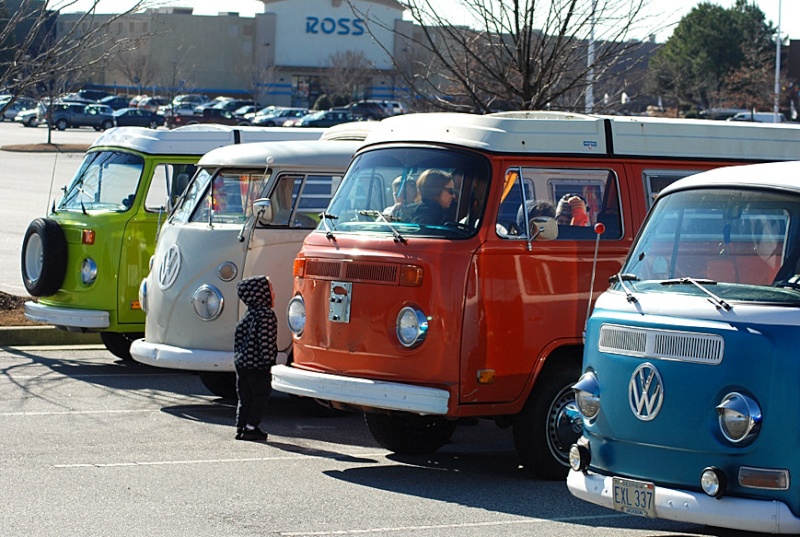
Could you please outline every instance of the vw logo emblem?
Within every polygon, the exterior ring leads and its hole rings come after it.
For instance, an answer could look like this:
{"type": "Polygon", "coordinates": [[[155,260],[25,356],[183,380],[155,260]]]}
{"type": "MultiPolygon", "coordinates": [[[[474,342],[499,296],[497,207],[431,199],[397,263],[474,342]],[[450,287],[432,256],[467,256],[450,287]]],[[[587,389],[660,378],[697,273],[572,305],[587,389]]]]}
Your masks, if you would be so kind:
{"type": "Polygon", "coordinates": [[[159,287],[163,290],[168,289],[175,281],[180,269],[181,259],[179,250],[177,246],[173,244],[166,252],[158,267],[157,275],[159,287]]]}
{"type": "Polygon", "coordinates": [[[655,418],[659,412],[663,402],[664,396],[663,382],[659,372],[651,363],[645,363],[637,367],[633,373],[629,382],[628,396],[630,407],[635,416],[642,421],[649,421],[655,418]]]}

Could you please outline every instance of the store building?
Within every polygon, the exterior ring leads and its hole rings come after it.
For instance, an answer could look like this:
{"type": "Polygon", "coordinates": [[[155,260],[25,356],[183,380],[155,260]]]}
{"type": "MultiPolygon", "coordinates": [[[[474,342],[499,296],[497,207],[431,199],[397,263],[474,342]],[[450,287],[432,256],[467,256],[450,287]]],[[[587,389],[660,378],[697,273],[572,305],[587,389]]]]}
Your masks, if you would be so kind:
{"type": "MultiPolygon", "coordinates": [[[[406,94],[392,58],[402,58],[409,47],[404,35],[413,35],[414,24],[402,20],[403,6],[394,0],[264,0],[264,12],[252,17],[242,17],[237,13],[221,13],[217,16],[196,16],[191,8],[160,8],[121,17],[109,26],[117,38],[140,39],[136,49],[115,54],[97,72],[87,74],[84,83],[118,93],[172,95],[179,93],[200,92],[212,95],[250,95],[263,105],[311,106],[321,94],[346,91],[352,99],[402,99],[406,94]]],[[[58,33],[70,32],[80,19],[80,14],[61,14],[58,20],[58,33]]]]}

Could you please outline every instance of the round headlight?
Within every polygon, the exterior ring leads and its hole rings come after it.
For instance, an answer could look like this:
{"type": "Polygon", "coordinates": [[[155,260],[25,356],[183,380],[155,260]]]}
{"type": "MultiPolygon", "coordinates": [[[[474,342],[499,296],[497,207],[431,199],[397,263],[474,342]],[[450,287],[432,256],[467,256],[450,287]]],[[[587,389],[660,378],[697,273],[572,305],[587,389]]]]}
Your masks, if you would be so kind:
{"type": "Polygon", "coordinates": [[[218,276],[221,280],[226,281],[231,281],[235,278],[238,273],[238,268],[233,262],[227,261],[219,265],[217,269],[218,276]]]}
{"type": "Polygon", "coordinates": [[[96,280],[97,274],[97,265],[95,261],[91,258],[87,258],[82,261],[81,267],[81,280],[84,285],[91,285],[96,280]]]}
{"type": "Polygon", "coordinates": [[[419,310],[412,307],[405,307],[398,313],[396,324],[396,331],[399,342],[406,347],[413,347],[422,343],[426,336],[428,329],[428,318],[419,310]]]}
{"type": "Polygon", "coordinates": [[[581,376],[577,383],[573,387],[574,392],[577,405],[581,413],[586,419],[590,420],[596,417],[600,409],[600,395],[599,384],[595,375],[593,372],[588,372],[581,376]]]}
{"type": "Polygon", "coordinates": [[[224,305],[224,300],[220,291],[215,287],[208,285],[204,285],[199,288],[195,292],[192,298],[192,304],[197,315],[204,321],[210,321],[216,319],[222,312],[224,305]]]}
{"type": "Polygon", "coordinates": [[[143,279],[139,287],[138,297],[141,309],[146,314],[148,309],[147,298],[147,280],[143,279]]]}
{"type": "Polygon", "coordinates": [[[296,336],[300,336],[303,332],[306,320],[306,313],[304,301],[301,295],[295,295],[290,301],[287,308],[287,323],[292,333],[296,336]]]}
{"type": "Polygon", "coordinates": [[[753,441],[760,431],[762,416],[760,408],[753,399],[737,392],[732,392],[726,396],[716,408],[719,420],[719,426],[724,437],[733,443],[744,445],[753,441]]]}
{"type": "Polygon", "coordinates": [[[588,468],[590,464],[591,456],[588,448],[585,446],[577,444],[573,444],[570,448],[569,453],[569,464],[571,468],[576,471],[585,472],[588,468]]]}

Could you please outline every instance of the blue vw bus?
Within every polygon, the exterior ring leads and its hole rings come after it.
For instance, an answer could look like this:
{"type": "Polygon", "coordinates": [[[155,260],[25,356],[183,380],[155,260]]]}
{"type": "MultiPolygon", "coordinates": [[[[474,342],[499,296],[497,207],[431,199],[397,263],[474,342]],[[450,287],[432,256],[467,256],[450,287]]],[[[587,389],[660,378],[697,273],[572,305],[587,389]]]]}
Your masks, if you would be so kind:
{"type": "Polygon", "coordinates": [[[577,407],[583,420],[583,435],[570,451],[569,491],[576,497],[629,514],[752,531],[800,534],[800,388],[800,161],[714,169],[677,181],[660,192],[620,272],[611,278],[611,288],[600,296],[586,328],[582,376],[574,387],[577,407]]]}

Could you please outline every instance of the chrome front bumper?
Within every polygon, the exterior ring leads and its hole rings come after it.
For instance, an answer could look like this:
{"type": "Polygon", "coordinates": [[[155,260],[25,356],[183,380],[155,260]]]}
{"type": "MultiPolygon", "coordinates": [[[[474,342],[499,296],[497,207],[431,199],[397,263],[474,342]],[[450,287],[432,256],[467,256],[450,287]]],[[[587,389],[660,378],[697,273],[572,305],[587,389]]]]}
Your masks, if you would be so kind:
{"type": "MultiPolygon", "coordinates": [[[[800,519],[793,514],[785,504],[777,501],[755,500],[728,496],[718,499],[700,493],[656,486],[654,496],[656,517],[671,520],[755,532],[783,534],[793,534],[800,533],[800,519]]],[[[570,470],[567,480],[567,486],[572,495],[578,498],[610,509],[614,509],[612,476],[605,476],[590,472],[584,473],[570,470]]]]}
{"type": "Polygon", "coordinates": [[[283,365],[277,365],[272,368],[272,387],[276,390],[301,396],[374,408],[403,411],[429,415],[443,415],[447,413],[449,397],[449,392],[445,390],[420,386],[313,372],[283,365]]]}
{"type": "Polygon", "coordinates": [[[98,329],[108,328],[110,326],[109,315],[107,311],[77,309],[75,308],[64,308],[42,305],[38,303],[29,301],[24,304],[24,311],[27,318],[33,321],[69,328],[98,329]]]}

